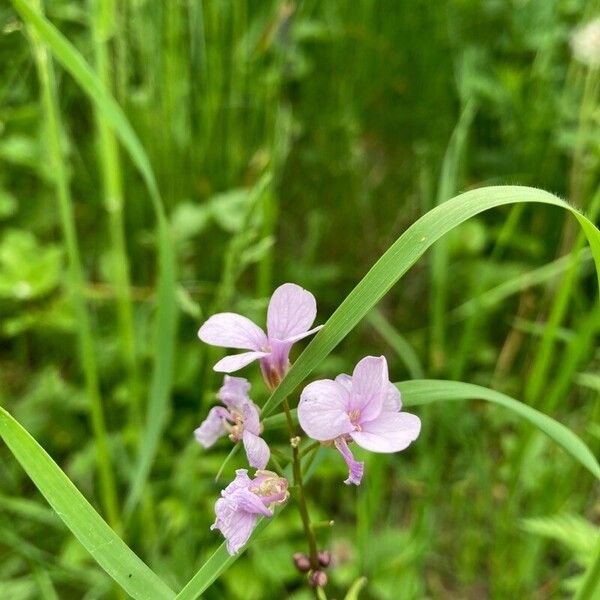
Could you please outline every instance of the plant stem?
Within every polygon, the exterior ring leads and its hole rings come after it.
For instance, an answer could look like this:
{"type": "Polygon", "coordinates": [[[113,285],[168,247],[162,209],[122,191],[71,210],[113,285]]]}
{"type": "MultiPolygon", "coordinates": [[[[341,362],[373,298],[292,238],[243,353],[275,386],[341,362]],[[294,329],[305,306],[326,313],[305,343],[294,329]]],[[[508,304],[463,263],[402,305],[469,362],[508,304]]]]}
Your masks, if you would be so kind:
{"type": "MultiPolygon", "coordinates": [[[[117,302],[117,313],[122,355],[128,373],[130,397],[130,425],[137,438],[143,422],[143,415],[140,401],[141,393],[141,385],[137,361],[129,263],[126,246],[123,216],[124,202],[119,151],[115,137],[103,113],[96,106],[95,113],[97,126],[99,153],[102,173],[105,207],[107,212],[111,245],[112,278],[117,302]]],[[[93,38],[98,74],[107,89],[112,90],[111,71],[108,50],[108,42],[115,29],[115,8],[111,1],[104,0],[93,0],[93,38]]]]}
{"type": "MultiPolygon", "coordinates": [[[[99,478],[101,501],[109,524],[116,530],[120,530],[120,521],[116,489],[109,448],[103,407],[100,393],[98,371],[90,320],[85,301],[85,284],[75,225],[73,204],[69,187],[67,168],[64,155],[64,140],[57,95],[57,89],[52,60],[45,46],[34,32],[30,30],[34,56],[42,92],[42,101],[46,122],[49,157],[58,199],[62,227],[69,265],[70,292],[76,317],[79,342],[80,359],[83,368],[86,390],[89,401],[89,414],[94,437],[99,478]]],[[[39,3],[37,7],[41,11],[39,3]]]]}
{"type": "MultiPolygon", "coordinates": [[[[294,485],[297,491],[297,501],[306,539],[308,544],[311,567],[314,569],[319,569],[318,553],[316,539],[311,524],[304,491],[299,448],[297,443],[292,442],[293,460],[292,458],[294,485]]],[[[283,405],[287,420],[290,437],[292,440],[296,435],[293,420],[287,398],[283,400],[283,405]]]]}
{"type": "Polygon", "coordinates": [[[600,597],[600,538],[599,536],[594,552],[594,557],[584,577],[584,579],[575,596],[575,600],[594,600],[600,597]]]}

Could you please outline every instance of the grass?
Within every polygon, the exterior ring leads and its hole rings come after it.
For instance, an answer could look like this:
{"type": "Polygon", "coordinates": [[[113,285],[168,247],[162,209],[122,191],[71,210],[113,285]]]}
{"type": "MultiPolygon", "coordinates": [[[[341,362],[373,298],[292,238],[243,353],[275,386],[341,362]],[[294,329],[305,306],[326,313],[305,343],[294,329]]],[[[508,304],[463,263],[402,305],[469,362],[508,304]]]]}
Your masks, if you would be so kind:
{"type": "MultiPolygon", "coordinates": [[[[304,380],[347,372],[365,354],[386,354],[394,380],[403,380],[404,403],[423,419],[423,436],[399,456],[367,455],[367,477],[359,491],[342,487],[343,465],[327,448],[317,453],[307,490],[311,520],[336,523],[317,530],[318,542],[337,556],[326,597],[377,599],[420,598],[592,597],[597,583],[598,550],[578,555],[569,545],[540,534],[569,513],[597,530],[597,484],[592,473],[555,443],[557,434],[593,472],[598,449],[598,286],[595,272],[599,167],[597,143],[598,72],[572,59],[568,38],[577,25],[598,15],[600,2],[531,1],[526,3],[443,2],[435,10],[423,3],[365,0],[356,3],[282,2],[152,2],[46,0],[43,17],[29,0],[0,6],[0,56],[6,72],[0,88],[0,404],[3,408],[0,483],[0,595],[12,598],[101,598],[117,594],[111,576],[134,597],[277,598],[311,598],[289,558],[306,547],[293,505],[265,522],[240,560],[229,559],[218,535],[209,531],[215,498],[244,459],[225,442],[205,453],[193,441],[192,432],[209,409],[220,381],[210,369],[218,354],[196,340],[198,325],[214,311],[235,310],[261,322],[268,297],[277,284],[293,280],[316,294],[323,331],[294,356],[293,371],[269,401],[252,367],[253,398],[266,408],[269,440],[285,468],[286,441],[277,404],[287,393],[293,406],[304,380]],[[29,475],[83,546],[62,526],[31,483],[29,475]],[[575,206],[586,213],[583,231],[571,214],[575,206]],[[436,402],[450,397],[493,400],[489,402],[436,402]],[[547,415],[532,428],[533,407],[547,415]],[[99,515],[120,531],[124,544],[99,515]],[[535,529],[519,525],[535,516],[535,529]]],[[[574,520],[564,519],[560,539],[567,539],[574,520]]]]}

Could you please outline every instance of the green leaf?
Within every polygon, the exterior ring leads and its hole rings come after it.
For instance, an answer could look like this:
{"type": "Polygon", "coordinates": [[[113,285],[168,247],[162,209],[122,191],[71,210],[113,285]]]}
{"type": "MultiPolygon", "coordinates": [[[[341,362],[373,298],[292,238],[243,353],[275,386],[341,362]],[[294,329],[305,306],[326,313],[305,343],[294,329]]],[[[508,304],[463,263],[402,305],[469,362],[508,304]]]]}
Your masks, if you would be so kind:
{"type": "Polygon", "coordinates": [[[492,208],[520,202],[535,203],[560,207],[572,213],[578,220],[588,239],[596,265],[600,284],[600,233],[591,221],[564,201],[550,193],[534,188],[515,186],[495,186],[476,189],[459,195],[438,206],[424,215],[404,232],[380,258],[340,305],[300,356],[281,383],[264,405],[263,414],[268,415],[308,377],[313,371],[408,270],[437,240],[457,226],[474,216],[492,208]]]}
{"type": "Polygon", "coordinates": [[[35,440],[7,411],[0,407],[0,435],[18,461],[57,514],[99,564],[131,597],[141,600],[156,600],[173,598],[175,594],[145,563],[138,558],[97,513],[53,460],[35,440]]]}
{"type": "MultiPolygon", "coordinates": [[[[236,555],[232,556],[228,554],[225,543],[222,543],[202,566],[194,576],[176,597],[176,600],[193,600],[197,598],[232,564],[238,559],[242,551],[236,555]]],[[[273,517],[269,519],[261,517],[250,539],[245,548],[247,548],[252,542],[272,521],[272,520],[278,513],[277,511],[273,517]]]]}
{"type": "Polygon", "coordinates": [[[167,420],[172,380],[177,319],[175,250],[162,200],[150,161],[138,137],[122,109],[81,54],[57,28],[25,0],[13,0],[14,7],[21,16],[50,48],[54,56],[73,77],[111,126],[144,180],[157,218],[158,258],[157,310],[154,340],[153,370],[151,379],[146,423],[137,466],[134,472],[126,505],[126,512],[130,513],[137,503],[149,473],[167,420]]]}
{"type": "Polygon", "coordinates": [[[547,435],[565,450],[568,454],[582,465],[596,478],[600,480],[600,466],[594,455],[584,442],[575,434],[562,424],[537,410],[502,393],[478,385],[453,381],[435,380],[414,380],[396,383],[401,392],[404,406],[417,406],[439,401],[452,401],[472,399],[479,399],[494,403],[510,410],[529,422],[547,435]]]}
{"type": "Polygon", "coordinates": [[[0,243],[0,298],[21,301],[37,299],[53,291],[60,281],[62,262],[62,250],[54,245],[41,246],[34,235],[29,231],[17,229],[11,229],[5,233],[0,243]]]}
{"type": "Polygon", "coordinates": [[[367,577],[360,577],[356,579],[349,589],[343,600],[358,600],[360,592],[364,588],[367,583],[367,577]]]}

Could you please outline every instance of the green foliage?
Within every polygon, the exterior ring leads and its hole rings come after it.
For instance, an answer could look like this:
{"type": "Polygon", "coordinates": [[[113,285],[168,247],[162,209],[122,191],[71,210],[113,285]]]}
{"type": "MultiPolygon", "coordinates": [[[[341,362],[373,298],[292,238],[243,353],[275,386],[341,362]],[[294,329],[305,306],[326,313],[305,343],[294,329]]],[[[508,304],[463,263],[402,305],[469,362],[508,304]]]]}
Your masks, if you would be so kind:
{"type": "MultiPolygon", "coordinates": [[[[319,545],[335,554],[326,597],[384,600],[432,597],[553,598],[577,589],[578,600],[592,597],[600,572],[600,548],[582,551],[596,521],[599,426],[598,343],[600,308],[596,278],[599,156],[598,97],[600,72],[572,59],[569,39],[577,26],[598,16],[598,0],[443,1],[437,5],[393,0],[222,2],[16,0],[0,4],[0,336],[0,403],[12,416],[0,418],[4,438],[72,531],[65,529],[6,447],[0,448],[0,598],[105,598],[119,593],[107,571],[142,597],[154,586],[170,597],[244,598],[312,598],[289,557],[305,547],[293,504],[268,521],[238,561],[231,560],[211,526],[214,501],[244,457],[225,440],[206,453],[193,442],[192,432],[209,409],[221,380],[211,371],[219,351],[199,345],[195,333],[202,320],[216,311],[238,311],[261,323],[272,289],[293,280],[316,294],[323,331],[308,346],[267,408],[309,379],[347,372],[364,354],[386,354],[394,380],[418,379],[401,383],[405,402],[424,422],[420,440],[398,456],[360,454],[368,470],[361,490],[343,487],[344,463],[328,448],[320,449],[310,467],[309,503],[316,520],[336,524],[317,529],[319,545]],[[123,526],[117,538],[104,523],[98,449],[108,458],[123,526]],[[91,400],[104,408],[106,435],[89,421],[91,400]],[[66,239],[60,198],[69,200],[75,236],[66,239]],[[49,137],[48,106],[59,117],[59,136],[49,137]],[[80,272],[79,309],[73,302],[73,262],[80,272]],[[563,211],[523,199],[559,200],[570,205],[563,211]],[[88,351],[77,345],[88,320],[88,351]],[[97,385],[88,385],[90,366],[97,371],[97,385]]],[[[283,415],[274,410],[265,422],[270,443],[284,466],[288,449],[283,415]]],[[[257,403],[267,402],[256,369],[247,368],[257,403]]]]}

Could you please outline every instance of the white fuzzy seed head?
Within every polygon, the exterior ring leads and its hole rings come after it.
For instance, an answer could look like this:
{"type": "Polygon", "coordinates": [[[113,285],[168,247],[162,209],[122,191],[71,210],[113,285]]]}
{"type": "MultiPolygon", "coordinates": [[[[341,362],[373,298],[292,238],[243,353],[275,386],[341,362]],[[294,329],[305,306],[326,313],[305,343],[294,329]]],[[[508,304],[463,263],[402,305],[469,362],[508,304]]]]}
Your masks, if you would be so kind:
{"type": "Polygon", "coordinates": [[[575,59],[584,64],[590,67],[600,67],[600,18],[597,18],[584,25],[577,28],[573,33],[571,37],[571,46],[575,59]]]}

